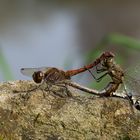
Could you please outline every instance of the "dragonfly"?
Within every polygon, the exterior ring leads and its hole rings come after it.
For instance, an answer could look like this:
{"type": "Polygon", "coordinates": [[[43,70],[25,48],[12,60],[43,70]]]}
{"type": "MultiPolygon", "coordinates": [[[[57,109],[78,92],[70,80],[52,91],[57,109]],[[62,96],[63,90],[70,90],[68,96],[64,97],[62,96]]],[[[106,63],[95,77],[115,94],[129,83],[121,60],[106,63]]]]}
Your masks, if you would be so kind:
{"type": "MultiPolygon", "coordinates": [[[[124,98],[128,99],[133,106],[138,110],[140,110],[140,90],[139,92],[140,84],[140,79],[135,78],[138,77],[138,74],[135,74],[134,69],[133,71],[134,75],[133,76],[131,72],[131,76],[127,74],[127,70],[124,71],[121,67],[121,66],[116,63],[113,56],[103,60],[102,64],[102,68],[99,69],[96,65],[96,72],[99,73],[105,72],[101,77],[97,78],[94,76],[92,72],[88,69],[87,69],[96,81],[99,82],[103,79],[102,78],[108,75],[110,76],[112,80],[104,89],[105,90],[99,91],[89,91],[91,92],[95,92],[102,95],[103,96],[113,96],[118,97],[118,95],[113,94],[118,90],[119,92],[119,89],[124,90],[126,96],[122,98],[124,98]]],[[[139,71],[137,67],[135,71],[139,71]]]]}
{"type": "Polygon", "coordinates": [[[104,52],[104,54],[103,52],[99,58],[98,58],[92,63],[83,67],[78,69],[70,70],[65,71],[54,67],[47,67],[31,68],[21,68],[21,73],[24,75],[32,77],[34,82],[37,83],[42,83],[43,81],[51,83],[55,83],[57,82],[66,80],[70,80],[72,76],[79,74],[83,72],[87,71],[87,69],[90,69],[94,67],[98,64],[102,62],[100,61],[107,59],[111,57],[114,57],[114,54],[111,52],[104,52]]]}

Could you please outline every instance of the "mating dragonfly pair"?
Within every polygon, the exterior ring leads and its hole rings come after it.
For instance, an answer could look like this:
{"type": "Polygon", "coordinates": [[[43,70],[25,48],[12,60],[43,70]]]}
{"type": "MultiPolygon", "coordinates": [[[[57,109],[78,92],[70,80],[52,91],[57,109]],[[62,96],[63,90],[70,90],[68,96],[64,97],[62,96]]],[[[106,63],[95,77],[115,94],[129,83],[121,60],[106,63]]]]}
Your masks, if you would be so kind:
{"type": "Polygon", "coordinates": [[[112,96],[124,98],[129,100],[132,105],[137,109],[140,110],[140,107],[139,98],[135,99],[132,92],[129,92],[128,94],[124,80],[125,76],[125,74],[123,70],[120,66],[115,63],[114,59],[115,55],[111,52],[103,52],[99,58],[98,58],[92,63],[83,67],[78,69],[65,71],[52,67],[31,68],[22,68],[21,71],[22,74],[28,76],[32,76],[34,82],[39,84],[44,83],[44,82],[53,84],[60,83],[68,85],[86,92],[99,96],[103,96],[105,97],[112,96]],[[104,89],[100,91],[88,88],[80,85],[70,80],[72,76],[73,76],[86,71],[89,71],[95,80],[98,82],[102,80],[102,78],[108,75],[111,77],[112,81],[108,83],[108,84],[104,89]],[[125,96],[116,95],[115,93],[122,84],[124,86],[125,96]],[[90,69],[94,67],[96,67],[96,71],[97,73],[101,73],[104,72],[104,74],[100,77],[97,79],[90,70],[90,69]],[[99,69],[98,64],[102,65],[101,66],[99,69]]]}

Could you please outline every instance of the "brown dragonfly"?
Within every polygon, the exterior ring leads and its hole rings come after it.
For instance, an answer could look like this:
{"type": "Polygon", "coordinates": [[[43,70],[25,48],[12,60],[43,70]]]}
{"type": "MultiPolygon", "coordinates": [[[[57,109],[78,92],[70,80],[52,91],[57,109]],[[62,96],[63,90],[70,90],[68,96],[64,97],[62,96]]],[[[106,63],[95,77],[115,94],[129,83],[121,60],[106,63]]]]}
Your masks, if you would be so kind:
{"type": "MultiPolygon", "coordinates": [[[[128,75],[120,66],[121,65],[116,64],[114,57],[108,57],[108,58],[103,60],[102,63],[102,67],[99,69],[96,65],[96,69],[97,73],[107,72],[102,75],[102,76],[97,79],[89,69],[87,69],[91,74],[96,81],[99,82],[100,82],[100,80],[107,75],[109,75],[110,76],[112,80],[104,89],[100,91],[89,89],[85,87],[82,87],[75,83],[76,84],[71,83],[71,85],[76,87],[87,92],[95,94],[102,96],[108,96],[121,97],[129,100],[132,105],[138,110],[140,110],[140,95],[138,95],[139,91],[140,84],[140,80],[137,79],[133,76],[128,75]],[[115,92],[123,87],[123,90],[125,94],[125,96],[116,95],[115,92]],[[135,98],[134,92],[137,92],[137,97],[135,98]],[[128,84],[128,88],[127,86],[128,84]]],[[[136,76],[138,77],[137,73],[136,76]]]]}
{"type": "Polygon", "coordinates": [[[102,62],[100,61],[106,60],[106,59],[114,57],[114,54],[111,52],[104,52],[103,54],[92,63],[88,65],[78,69],[65,71],[63,70],[57,69],[59,68],[49,67],[32,68],[21,68],[21,73],[24,75],[28,76],[32,76],[33,79],[35,83],[40,83],[44,81],[46,82],[55,83],[60,81],[69,80],[71,79],[71,77],[80,73],[87,71],[87,70],[92,68],[96,66],[98,64],[102,62]]]}

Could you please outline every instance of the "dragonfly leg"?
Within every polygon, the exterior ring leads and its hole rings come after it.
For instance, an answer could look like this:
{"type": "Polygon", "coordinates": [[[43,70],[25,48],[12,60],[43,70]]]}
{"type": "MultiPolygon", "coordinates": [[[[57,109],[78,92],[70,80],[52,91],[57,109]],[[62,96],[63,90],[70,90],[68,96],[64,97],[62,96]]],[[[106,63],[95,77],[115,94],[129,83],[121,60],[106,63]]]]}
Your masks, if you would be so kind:
{"type": "Polygon", "coordinates": [[[50,86],[51,86],[48,82],[47,85],[45,89],[43,90],[42,89],[43,95],[43,97],[46,98],[46,93],[43,91],[45,90],[47,93],[48,91],[50,95],[50,86]]]}
{"type": "Polygon", "coordinates": [[[63,87],[65,88],[67,96],[70,97],[72,97],[72,95],[70,91],[69,91],[66,83],[63,87]]]}
{"type": "Polygon", "coordinates": [[[96,72],[99,73],[101,73],[108,70],[107,69],[106,67],[100,68],[99,68],[97,64],[96,68],[96,72]]]}
{"type": "Polygon", "coordinates": [[[62,98],[63,98],[63,96],[59,94],[58,93],[58,92],[51,89],[50,88],[51,85],[48,86],[47,84],[47,86],[43,91],[42,89],[44,98],[46,98],[46,92],[49,92],[49,94],[55,97],[56,95],[62,98]],[[45,92],[44,93],[44,91],[45,91],[45,92]]]}
{"type": "MultiPolygon", "coordinates": [[[[47,84],[46,88],[44,89],[46,92],[50,92],[48,93],[55,97],[56,95],[62,98],[64,98],[64,96],[59,94],[58,92],[53,90],[54,89],[50,89],[52,85],[56,85],[57,87],[56,83],[50,83],[45,80],[47,84]]],[[[43,93],[44,99],[46,97],[46,93],[44,91],[43,93]]],[[[60,85],[59,84],[59,86],[60,86],[60,85]]],[[[61,84],[61,86],[62,86],[62,85],[61,84]]]]}
{"type": "Polygon", "coordinates": [[[31,94],[30,93],[29,95],[30,91],[29,92],[27,91],[25,95],[21,95],[21,97],[25,100],[23,101],[28,101],[29,97],[30,99],[31,94]]]}
{"type": "Polygon", "coordinates": [[[57,83],[54,84],[56,85],[64,88],[68,97],[72,97],[72,95],[70,91],[69,91],[66,83],[62,81],[61,82],[60,84],[59,82],[57,83]]]}
{"type": "Polygon", "coordinates": [[[24,92],[26,94],[21,94],[21,96],[23,99],[27,101],[30,97],[31,96],[31,92],[38,89],[40,86],[41,85],[37,86],[31,89],[22,91],[14,91],[12,92],[19,93],[24,92]]]}
{"type": "Polygon", "coordinates": [[[109,73],[107,72],[105,73],[101,76],[100,77],[95,79],[97,81],[95,82],[100,82],[103,78],[104,77],[109,73]]]}
{"type": "Polygon", "coordinates": [[[97,80],[97,79],[92,72],[88,69],[87,69],[92,76],[95,80],[96,82],[97,80]]]}
{"type": "Polygon", "coordinates": [[[85,68],[92,76],[95,80],[97,83],[98,79],[98,78],[95,77],[93,73],[92,73],[90,69],[88,69],[85,65],[85,68]]]}
{"type": "MultiPolygon", "coordinates": [[[[90,69],[86,68],[86,66],[84,67],[88,70],[86,71],[90,71],[89,72],[95,80],[96,82],[100,82],[104,76],[105,76],[109,73],[107,72],[100,77],[98,78],[95,77],[93,73],[92,73],[90,69]]],[[[106,71],[106,69],[102,69],[102,72],[106,71]]]]}

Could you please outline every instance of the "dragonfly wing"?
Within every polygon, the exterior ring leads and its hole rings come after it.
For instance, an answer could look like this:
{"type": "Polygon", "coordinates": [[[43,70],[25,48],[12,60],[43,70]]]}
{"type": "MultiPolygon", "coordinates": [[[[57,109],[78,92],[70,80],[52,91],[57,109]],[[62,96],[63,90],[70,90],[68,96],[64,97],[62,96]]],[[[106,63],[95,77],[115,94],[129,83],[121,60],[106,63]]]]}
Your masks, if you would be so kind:
{"type": "Polygon", "coordinates": [[[135,66],[137,67],[128,68],[128,69],[124,71],[124,76],[123,85],[122,83],[117,91],[118,93],[122,93],[127,92],[127,94],[138,96],[140,96],[140,66],[135,66]]]}
{"type": "Polygon", "coordinates": [[[129,92],[133,94],[134,95],[139,95],[140,97],[140,79],[137,79],[129,75],[126,75],[125,78],[124,83],[126,87],[126,88],[128,91],[129,92]]]}
{"type": "Polygon", "coordinates": [[[51,68],[49,67],[41,67],[37,68],[21,68],[20,72],[24,75],[27,76],[32,77],[33,73],[38,71],[42,71],[45,72],[51,68]]]}
{"type": "Polygon", "coordinates": [[[137,66],[127,70],[125,73],[124,83],[129,92],[130,92],[134,95],[139,95],[140,97],[140,65],[137,66]]]}

